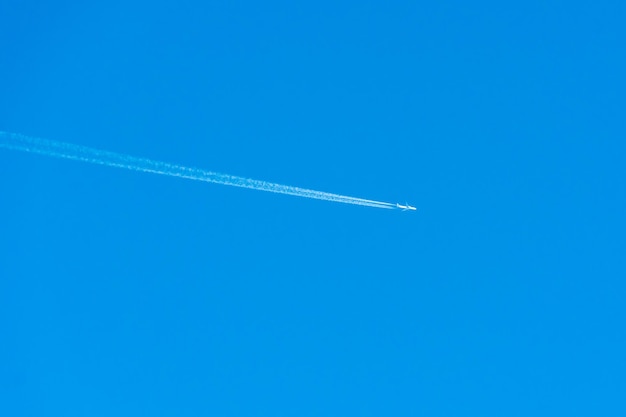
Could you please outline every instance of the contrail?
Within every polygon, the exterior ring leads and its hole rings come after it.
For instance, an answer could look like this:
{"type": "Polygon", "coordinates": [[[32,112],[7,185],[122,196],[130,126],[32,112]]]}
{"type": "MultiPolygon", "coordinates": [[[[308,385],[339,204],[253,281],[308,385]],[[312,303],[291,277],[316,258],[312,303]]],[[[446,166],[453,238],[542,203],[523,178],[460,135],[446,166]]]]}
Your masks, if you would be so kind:
{"type": "Polygon", "coordinates": [[[82,161],[106,166],[123,168],[136,171],[147,172],[225,185],[328,201],[385,209],[394,209],[404,207],[395,204],[341,195],[279,184],[213,172],[201,169],[189,167],[91,148],[83,146],[0,131],[0,147],[68,159],[82,161]]]}

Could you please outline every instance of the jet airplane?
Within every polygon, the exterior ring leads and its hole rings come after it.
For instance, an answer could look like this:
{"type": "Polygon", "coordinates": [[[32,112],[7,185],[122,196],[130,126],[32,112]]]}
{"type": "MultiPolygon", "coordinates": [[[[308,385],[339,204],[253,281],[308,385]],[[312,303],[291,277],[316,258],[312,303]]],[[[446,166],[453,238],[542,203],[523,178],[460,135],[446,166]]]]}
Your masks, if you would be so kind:
{"type": "Polygon", "coordinates": [[[396,207],[403,210],[404,211],[410,210],[412,211],[416,211],[416,207],[414,207],[410,205],[407,203],[404,204],[406,205],[396,204],[396,207]]]}

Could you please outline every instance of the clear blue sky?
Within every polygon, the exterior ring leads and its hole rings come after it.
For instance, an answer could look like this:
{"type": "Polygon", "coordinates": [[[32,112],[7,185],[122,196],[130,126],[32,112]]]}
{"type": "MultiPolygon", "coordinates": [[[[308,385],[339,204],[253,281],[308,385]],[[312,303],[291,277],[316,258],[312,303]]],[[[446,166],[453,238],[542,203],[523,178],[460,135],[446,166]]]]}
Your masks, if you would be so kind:
{"type": "Polygon", "coordinates": [[[626,8],[622,2],[396,2],[152,1],[60,2],[8,0],[0,6],[0,129],[303,187],[418,206],[418,213],[379,210],[263,193],[0,150],[0,414],[8,416],[487,416],[626,415],[626,282],[626,165],[626,53],[626,8]]]}

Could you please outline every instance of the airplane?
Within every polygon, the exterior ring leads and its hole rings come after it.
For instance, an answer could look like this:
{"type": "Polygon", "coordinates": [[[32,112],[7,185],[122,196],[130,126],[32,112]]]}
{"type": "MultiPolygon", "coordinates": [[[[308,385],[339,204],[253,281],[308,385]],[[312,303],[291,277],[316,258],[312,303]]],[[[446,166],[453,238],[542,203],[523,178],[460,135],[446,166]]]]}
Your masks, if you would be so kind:
{"type": "Polygon", "coordinates": [[[396,207],[403,210],[404,211],[410,210],[412,211],[416,211],[416,207],[411,206],[407,203],[405,203],[405,205],[396,204],[396,207]]]}

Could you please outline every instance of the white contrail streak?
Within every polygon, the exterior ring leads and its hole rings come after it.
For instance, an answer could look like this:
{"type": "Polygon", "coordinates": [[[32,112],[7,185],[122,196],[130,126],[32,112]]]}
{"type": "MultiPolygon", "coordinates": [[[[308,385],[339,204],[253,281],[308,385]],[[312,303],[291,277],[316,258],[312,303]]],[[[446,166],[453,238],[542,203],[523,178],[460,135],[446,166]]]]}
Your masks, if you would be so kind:
{"type": "Polygon", "coordinates": [[[212,172],[201,169],[194,168],[106,151],[68,143],[31,137],[0,131],[0,147],[62,158],[87,162],[106,166],[123,168],[136,171],[147,172],[225,185],[233,186],[334,202],[387,209],[396,209],[397,205],[389,203],[335,194],[240,177],[212,172]]]}

